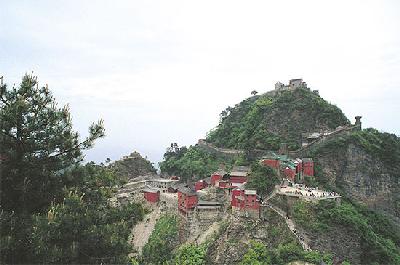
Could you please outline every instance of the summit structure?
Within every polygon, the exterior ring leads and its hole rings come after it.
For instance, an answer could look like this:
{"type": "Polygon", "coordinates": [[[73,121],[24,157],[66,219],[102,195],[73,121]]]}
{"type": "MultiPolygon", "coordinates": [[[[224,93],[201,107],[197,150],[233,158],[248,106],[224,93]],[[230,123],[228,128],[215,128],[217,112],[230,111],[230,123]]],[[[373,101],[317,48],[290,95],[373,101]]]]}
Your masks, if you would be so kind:
{"type": "Polygon", "coordinates": [[[291,79],[290,81],[289,79],[289,84],[286,85],[280,82],[277,82],[275,85],[275,90],[281,91],[284,90],[293,90],[299,88],[307,88],[307,83],[302,80],[304,79],[291,79]]]}

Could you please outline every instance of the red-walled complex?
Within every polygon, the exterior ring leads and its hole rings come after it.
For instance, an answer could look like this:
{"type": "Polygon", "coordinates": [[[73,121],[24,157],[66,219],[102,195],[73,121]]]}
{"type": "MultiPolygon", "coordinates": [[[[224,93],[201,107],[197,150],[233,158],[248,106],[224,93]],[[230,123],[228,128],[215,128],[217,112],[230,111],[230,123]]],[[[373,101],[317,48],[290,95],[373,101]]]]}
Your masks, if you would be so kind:
{"type": "Polygon", "coordinates": [[[183,190],[178,190],[178,209],[186,213],[188,211],[195,208],[198,202],[198,199],[196,193],[188,189],[181,189],[183,190]]]}
{"type": "Polygon", "coordinates": [[[148,202],[155,203],[159,201],[160,197],[160,191],[156,190],[147,189],[143,190],[144,196],[144,197],[148,202]]]}

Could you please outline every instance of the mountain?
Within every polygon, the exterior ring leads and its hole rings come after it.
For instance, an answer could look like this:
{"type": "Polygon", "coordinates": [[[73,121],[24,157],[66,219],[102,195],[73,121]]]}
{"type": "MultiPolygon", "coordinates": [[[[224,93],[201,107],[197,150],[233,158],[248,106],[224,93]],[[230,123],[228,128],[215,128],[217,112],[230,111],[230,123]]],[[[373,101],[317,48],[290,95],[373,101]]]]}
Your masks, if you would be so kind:
{"type": "Polygon", "coordinates": [[[221,113],[221,119],[219,125],[208,134],[207,142],[223,148],[278,150],[281,143],[287,143],[293,156],[312,157],[316,161],[317,184],[324,185],[339,190],[349,198],[366,205],[370,208],[384,213],[398,221],[400,217],[400,140],[396,135],[382,132],[372,129],[361,130],[361,122],[359,127],[352,125],[340,109],[320,97],[317,91],[312,91],[305,86],[291,87],[289,83],[288,89],[278,89],[259,95],[255,95],[242,101],[233,108],[229,107],[221,113]],[[320,134],[326,132],[332,133],[327,137],[305,148],[301,148],[302,136],[314,133],[320,134]],[[340,128],[349,128],[341,132],[340,128]]]}
{"type": "Polygon", "coordinates": [[[127,180],[141,176],[150,175],[156,175],[156,170],[150,161],[142,157],[139,153],[135,151],[128,156],[124,156],[122,159],[112,162],[109,167],[113,169],[122,179],[127,180]]]}
{"type": "MultiPolygon", "coordinates": [[[[355,125],[351,123],[339,108],[320,97],[318,91],[312,91],[301,81],[296,85],[297,80],[291,80],[287,86],[278,83],[275,90],[248,98],[233,107],[229,107],[220,114],[220,124],[207,135],[206,141],[200,140],[197,145],[189,147],[182,152],[167,152],[162,163],[161,170],[167,172],[172,170],[176,175],[196,175],[196,179],[205,178],[219,165],[223,164],[228,167],[232,165],[257,164],[262,155],[277,150],[291,158],[312,158],[314,162],[315,175],[305,178],[304,182],[307,186],[337,192],[342,196],[340,201],[316,201],[312,202],[293,199],[288,196],[273,193],[262,198],[268,201],[267,208],[274,209],[280,216],[266,210],[263,217],[253,223],[247,219],[232,219],[219,231],[203,253],[208,264],[288,264],[293,261],[301,261],[321,264],[322,260],[327,264],[390,264],[400,264],[400,138],[394,134],[379,131],[372,128],[362,129],[361,117],[357,115],[355,125]],[[308,242],[308,247],[314,251],[308,251],[288,234],[289,217],[296,226],[296,235],[308,242]],[[281,149],[283,143],[287,144],[288,149],[281,149]]],[[[256,187],[261,187],[263,178],[249,180],[256,187]]]]}
{"type": "Polygon", "coordinates": [[[278,150],[281,143],[287,143],[290,150],[297,150],[301,145],[302,134],[327,131],[331,131],[340,126],[345,126],[350,124],[350,122],[339,108],[320,97],[317,91],[312,91],[306,87],[298,87],[293,89],[283,90],[276,90],[260,95],[255,95],[242,101],[233,108],[229,107],[221,113],[219,125],[207,135],[207,142],[212,143],[219,147],[242,149],[255,149],[278,150]]]}

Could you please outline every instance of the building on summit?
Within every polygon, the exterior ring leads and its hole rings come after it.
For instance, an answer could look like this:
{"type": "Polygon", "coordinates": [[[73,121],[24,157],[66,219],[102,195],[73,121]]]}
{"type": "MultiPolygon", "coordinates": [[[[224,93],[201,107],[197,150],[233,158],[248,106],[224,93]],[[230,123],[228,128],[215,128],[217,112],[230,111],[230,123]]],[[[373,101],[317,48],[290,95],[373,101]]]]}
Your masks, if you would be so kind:
{"type": "Polygon", "coordinates": [[[277,82],[275,85],[275,90],[281,91],[286,90],[294,90],[298,88],[308,88],[307,85],[308,84],[301,79],[292,79],[288,82],[290,83],[286,85],[280,82],[277,82]]]}

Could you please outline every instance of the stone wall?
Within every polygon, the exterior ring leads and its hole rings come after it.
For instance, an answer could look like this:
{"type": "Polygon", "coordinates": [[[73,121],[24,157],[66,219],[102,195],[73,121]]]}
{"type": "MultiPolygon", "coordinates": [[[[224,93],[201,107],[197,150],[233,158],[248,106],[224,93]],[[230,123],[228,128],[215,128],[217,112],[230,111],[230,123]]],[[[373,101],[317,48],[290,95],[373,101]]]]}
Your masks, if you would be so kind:
{"type": "Polygon", "coordinates": [[[199,231],[203,231],[207,230],[209,226],[210,226],[215,222],[220,221],[222,216],[222,208],[218,207],[216,207],[212,209],[200,209],[196,208],[195,218],[195,222],[196,222],[199,228],[199,231]]]}
{"type": "Polygon", "coordinates": [[[178,212],[178,197],[176,193],[160,193],[160,203],[159,201],[160,209],[161,211],[173,214],[177,214],[178,212]]]}
{"type": "Polygon", "coordinates": [[[327,135],[324,135],[312,142],[305,146],[303,146],[299,149],[294,151],[291,151],[288,153],[290,157],[296,158],[297,157],[305,157],[314,150],[314,148],[318,147],[318,145],[328,140],[333,139],[339,136],[343,135],[347,135],[354,131],[355,130],[359,130],[359,125],[352,125],[350,126],[344,127],[331,133],[327,135]]]}

